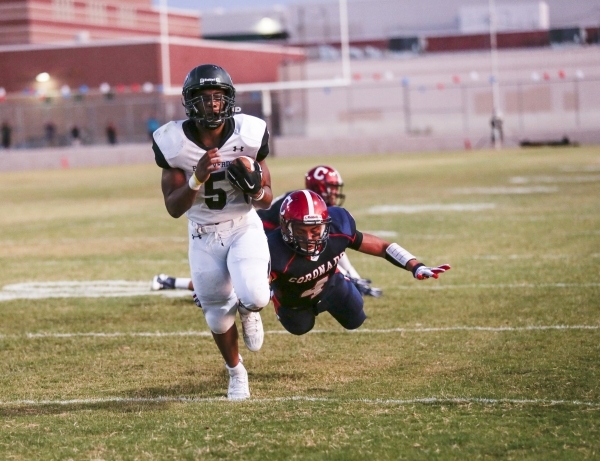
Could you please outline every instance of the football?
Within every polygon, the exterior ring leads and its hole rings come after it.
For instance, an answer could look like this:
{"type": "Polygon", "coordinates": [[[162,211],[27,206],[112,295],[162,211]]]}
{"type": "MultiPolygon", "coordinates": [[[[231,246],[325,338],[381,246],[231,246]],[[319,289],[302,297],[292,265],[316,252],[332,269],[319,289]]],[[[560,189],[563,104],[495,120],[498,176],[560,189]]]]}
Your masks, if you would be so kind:
{"type": "Polygon", "coordinates": [[[241,156],[236,158],[235,158],[227,168],[226,172],[226,176],[231,185],[235,188],[247,194],[254,196],[260,192],[262,181],[262,173],[260,165],[252,158],[247,156],[241,156]]]}
{"type": "Polygon", "coordinates": [[[255,171],[254,164],[254,159],[251,158],[247,156],[241,156],[237,158],[238,161],[239,159],[249,172],[253,172],[255,171]]]}

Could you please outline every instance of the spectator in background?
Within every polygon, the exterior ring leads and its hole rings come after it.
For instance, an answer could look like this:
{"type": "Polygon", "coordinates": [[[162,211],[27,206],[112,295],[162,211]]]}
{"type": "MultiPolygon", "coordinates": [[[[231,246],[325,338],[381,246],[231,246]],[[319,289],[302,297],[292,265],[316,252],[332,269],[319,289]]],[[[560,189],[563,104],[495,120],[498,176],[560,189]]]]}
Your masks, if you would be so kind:
{"type": "Polygon", "coordinates": [[[53,122],[49,121],[44,125],[44,127],[46,146],[55,146],[56,144],[56,126],[53,122]]]}
{"type": "Polygon", "coordinates": [[[113,145],[117,144],[117,134],[116,129],[113,123],[109,122],[106,127],[106,132],[107,140],[109,144],[113,145]]]}
{"type": "Polygon", "coordinates": [[[80,129],[77,125],[73,125],[71,129],[71,142],[72,146],[77,146],[81,145],[80,129]]]}
{"type": "Polygon", "coordinates": [[[8,121],[4,120],[1,126],[1,144],[4,149],[8,149],[11,147],[12,139],[11,140],[12,132],[12,128],[8,121]]]}
{"type": "Polygon", "coordinates": [[[494,113],[492,116],[490,123],[491,129],[491,140],[492,146],[496,147],[496,145],[502,146],[503,142],[504,142],[503,137],[503,122],[502,115],[494,113]]]}
{"type": "Polygon", "coordinates": [[[146,123],[147,129],[148,134],[151,141],[153,140],[153,133],[160,127],[160,123],[159,122],[155,116],[152,116],[148,118],[146,123]]]}

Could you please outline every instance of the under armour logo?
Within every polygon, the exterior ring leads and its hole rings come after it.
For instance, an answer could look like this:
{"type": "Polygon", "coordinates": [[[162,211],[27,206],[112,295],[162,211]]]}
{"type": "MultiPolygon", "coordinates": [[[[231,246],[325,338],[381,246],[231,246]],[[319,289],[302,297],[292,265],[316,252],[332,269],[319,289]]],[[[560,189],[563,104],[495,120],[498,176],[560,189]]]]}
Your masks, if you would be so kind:
{"type": "Polygon", "coordinates": [[[240,147],[234,146],[233,149],[234,153],[235,152],[239,149],[240,152],[243,152],[244,146],[240,147]]]}

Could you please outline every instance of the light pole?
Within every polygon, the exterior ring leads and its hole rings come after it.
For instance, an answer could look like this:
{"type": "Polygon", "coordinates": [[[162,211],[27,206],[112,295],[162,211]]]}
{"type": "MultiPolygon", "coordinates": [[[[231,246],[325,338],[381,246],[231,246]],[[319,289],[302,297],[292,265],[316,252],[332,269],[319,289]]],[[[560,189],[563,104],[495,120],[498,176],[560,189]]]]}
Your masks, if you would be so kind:
{"type": "Polygon", "coordinates": [[[162,75],[163,93],[165,93],[169,90],[171,86],[170,63],[169,38],[168,11],[167,0],[160,0],[160,31],[161,53],[161,63],[162,75]]]}
{"type": "Polygon", "coordinates": [[[341,57],[342,63],[342,74],[345,81],[349,83],[351,79],[350,55],[349,50],[349,35],[348,12],[347,0],[339,0],[340,28],[341,57]]]}
{"type": "Polygon", "coordinates": [[[492,74],[491,78],[492,92],[492,114],[491,125],[494,148],[498,150],[502,148],[503,135],[502,134],[503,129],[502,126],[503,122],[501,117],[500,94],[498,68],[497,32],[496,15],[495,0],[489,0],[489,23],[490,37],[491,59],[491,66],[492,74]]]}

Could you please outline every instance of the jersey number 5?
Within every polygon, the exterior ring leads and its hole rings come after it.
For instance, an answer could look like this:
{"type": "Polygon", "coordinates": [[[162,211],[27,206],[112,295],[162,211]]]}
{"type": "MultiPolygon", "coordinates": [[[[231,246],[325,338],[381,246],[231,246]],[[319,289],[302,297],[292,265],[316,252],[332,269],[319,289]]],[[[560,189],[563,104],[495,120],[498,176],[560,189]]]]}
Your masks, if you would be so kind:
{"type": "Polygon", "coordinates": [[[208,208],[212,210],[220,210],[224,208],[226,203],[227,198],[226,191],[222,189],[214,187],[214,183],[226,180],[226,171],[220,171],[211,174],[205,184],[205,202],[208,208]]]}
{"type": "Polygon", "coordinates": [[[325,277],[321,278],[323,279],[318,280],[314,287],[312,289],[304,291],[301,295],[301,297],[305,297],[310,296],[312,300],[313,299],[322,291],[323,291],[325,285],[329,278],[329,276],[325,277]]]}

